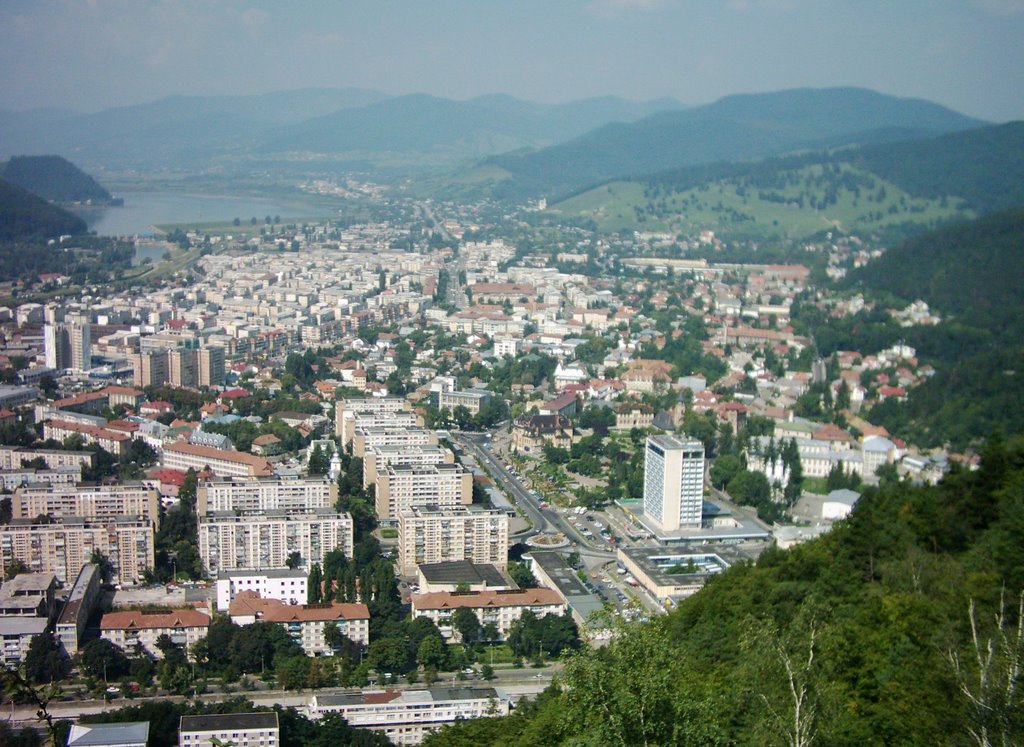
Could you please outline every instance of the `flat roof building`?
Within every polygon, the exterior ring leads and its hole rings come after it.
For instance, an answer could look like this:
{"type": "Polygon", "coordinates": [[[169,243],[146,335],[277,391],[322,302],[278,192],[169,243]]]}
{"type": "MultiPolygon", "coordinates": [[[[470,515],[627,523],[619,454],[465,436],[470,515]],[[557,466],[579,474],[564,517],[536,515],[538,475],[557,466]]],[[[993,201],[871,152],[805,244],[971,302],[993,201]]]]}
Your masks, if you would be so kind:
{"type": "Polygon", "coordinates": [[[122,723],[96,724],[72,724],[68,739],[67,747],[147,747],[149,735],[149,722],[126,722],[122,723]]]}
{"type": "Polygon", "coordinates": [[[317,718],[334,712],[346,719],[350,725],[382,732],[396,745],[415,745],[420,743],[426,735],[446,724],[465,719],[509,715],[510,701],[508,694],[494,688],[446,687],[433,687],[425,690],[366,690],[359,693],[325,694],[314,694],[309,709],[310,715],[317,718]]]}
{"type": "Polygon", "coordinates": [[[441,509],[471,505],[473,475],[458,464],[437,464],[420,466],[412,464],[391,464],[378,474],[376,485],[376,511],[378,519],[385,521],[397,519],[401,512],[411,508],[430,506],[441,509]]]}
{"type": "Polygon", "coordinates": [[[79,649],[89,619],[100,600],[101,594],[101,576],[98,564],[88,563],[82,567],[62,609],[55,628],[55,634],[68,655],[74,655],[79,649]]]}
{"type": "Polygon", "coordinates": [[[196,510],[199,515],[221,511],[254,512],[269,510],[306,511],[314,509],[333,509],[338,499],[338,484],[325,477],[285,478],[274,476],[252,479],[233,477],[220,477],[204,481],[198,486],[196,510]]]}
{"type": "Polygon", "coordinates": [[[229,608],[231,601],[242,591],[252,591],[258,593],[263,599],[277,599],[289,604],[304,604],[308,597],[308,573],[300,569],[285,569],[254,570],[242,569],[231,571],[222,571],[218,576],[216,583],[216,609],[225,613],[229,608]]]}
{"type": "Polygon", "coordinates": [[[280,741],[278,715],[274,712],[225,714],[194,716],[182,716],[179,727],[179,747],[213,747],[230,743],[234,747],[279,747],[280,741]]]}
{"type": "Polygon", "coordinates": [[[136,514],[157,524],[159,517],[159,482],[146,480],[140,481],[135,480],[109,484],[86,483],[49,485],[32,485],[20,488],[12,496],[12,516],[16,519],[29,519],[42,515],[54,517],[81,517],[91,520],[102,520],[136,514]]]}

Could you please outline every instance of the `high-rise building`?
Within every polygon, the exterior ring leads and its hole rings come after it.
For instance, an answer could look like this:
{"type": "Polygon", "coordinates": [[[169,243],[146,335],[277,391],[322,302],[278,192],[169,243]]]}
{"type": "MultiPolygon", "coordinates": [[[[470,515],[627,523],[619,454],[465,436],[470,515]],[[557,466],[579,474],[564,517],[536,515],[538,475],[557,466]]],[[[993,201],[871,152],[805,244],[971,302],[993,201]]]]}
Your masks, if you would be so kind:
{"type": "Polygon", "coordinates": [[[172,386],[192,388],[199,386],[198,371],[198,351],[190,348],[176,348],[168,351],[168,376],[169,382],[172,386]]]}
{"type": "Polygon", "coordinates": [[[91,326],[87,323],[72,323],[67,325],[69,339],[71,362],[71,368],[77,371],[89,371],[92,367],[91,344],[91,326]]]}
{"type": "Polygon", "coordinates": [[[199,348],[197,365],[198,371],[198,386],[213,387],[223,386],[225,381],[225,351],[223,347],[217,346],[199,348]]]}
{"type": "Polygon", "coordinates": [[[79,371],[87,371],[92,367],[91,354],[91,331],[89,323],[72,322],[68,323],[57,322],[44,324],[44,353],[46,366],[57,370],[72,369],[79,371]]]}
{"type": "Polygon", "coordinates": [[[644,490],[644,513],[663,529],[670,531],[685,527],[699,527],[701,523],[703,503],[704,449],[700,441],[690,439],[682,440],[669,435],[648,437],[645,449],[644,490]]]}
{"type": "Polygon", "coordinates": [[[130,355],[133,368],[133,383],[137,386],[159,386],[168,382],[168,354],[166,350],[152,350],[130,355]]]}

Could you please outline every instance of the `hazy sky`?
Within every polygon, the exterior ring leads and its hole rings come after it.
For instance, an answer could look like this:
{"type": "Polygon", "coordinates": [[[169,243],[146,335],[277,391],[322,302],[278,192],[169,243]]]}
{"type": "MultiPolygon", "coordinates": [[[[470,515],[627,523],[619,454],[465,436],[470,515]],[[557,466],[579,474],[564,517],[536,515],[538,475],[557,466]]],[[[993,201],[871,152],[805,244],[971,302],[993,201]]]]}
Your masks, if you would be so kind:
{"type": "Polygon", "coordinates": [[[366,87],[393,93],[424,92],[458,99],[501,91],[523,98],[551,102],[611,93],[636,100],[671,96],[689,104],[705,103],[727,94],[809,86],[858,85],[898,95],[930,99],[975,116],[997,121],[1024,118],[1024,0],[354,0],[39,0],[0,0],[0,108],[65,107],[86,111],[152,100],[174,94],[260,93],[305,87],[366,87]]]}

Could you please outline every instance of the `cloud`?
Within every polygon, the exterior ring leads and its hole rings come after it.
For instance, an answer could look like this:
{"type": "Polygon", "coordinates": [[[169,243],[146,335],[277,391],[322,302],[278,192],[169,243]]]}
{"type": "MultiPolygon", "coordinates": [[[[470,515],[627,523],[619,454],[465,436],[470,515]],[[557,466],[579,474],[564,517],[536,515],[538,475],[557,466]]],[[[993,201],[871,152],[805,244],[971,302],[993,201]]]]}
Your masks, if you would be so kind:
{"type": "Polygon", "coordinates": [[[252,8],[248,8],[240,13],[240,19],[250,39],[257,40],[262,37],[265,30],[270,24],[271,20],[270,14],[262,9],[252,8]]]}

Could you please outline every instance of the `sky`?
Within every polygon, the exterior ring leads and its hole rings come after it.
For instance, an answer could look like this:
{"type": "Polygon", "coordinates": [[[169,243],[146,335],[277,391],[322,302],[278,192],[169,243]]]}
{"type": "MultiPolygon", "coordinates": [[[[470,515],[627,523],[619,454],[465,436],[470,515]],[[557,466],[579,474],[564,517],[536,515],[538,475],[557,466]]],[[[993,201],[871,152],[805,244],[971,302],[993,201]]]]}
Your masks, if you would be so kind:
{"type": "Polygon", "coordinates": [[[0,5],[0,108],[15,110],[49,106],[86,112],[156,100],[171,95],[252,94],[309,87],[368,88],[391,94],[421,92],[460,100],[487,93],[506,93],[528,100],[554,102],[610,94],[638,101],[670,96],[688,105],[707,103],[728,94],[772,91],[798,87],[860,86],[895,95],[928,99],[991,122],[1024,119],[1024,0],[297,0],[1,0],[0,5]]]}

